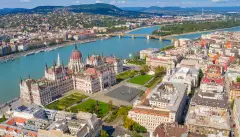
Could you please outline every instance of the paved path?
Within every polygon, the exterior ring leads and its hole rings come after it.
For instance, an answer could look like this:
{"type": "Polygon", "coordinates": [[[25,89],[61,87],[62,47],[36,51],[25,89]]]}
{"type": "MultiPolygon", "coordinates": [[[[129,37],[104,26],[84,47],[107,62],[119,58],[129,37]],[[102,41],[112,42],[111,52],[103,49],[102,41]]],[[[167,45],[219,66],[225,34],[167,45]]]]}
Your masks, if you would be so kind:
{"type": "MultiPolygon", "coordinates": [[[[11,108],[14,109],[15,109],[20,106],[22,105],[20,104],[22,104],[20,99],[18,99],[12,102],[11,101],[8,103],[6,104],[11,104],[11,108]]],[[[4,106],[0,108],[0,117],[1,119],[2,115],[6,113],[9,109],[9,105],[4,105],[4,106]]]]}

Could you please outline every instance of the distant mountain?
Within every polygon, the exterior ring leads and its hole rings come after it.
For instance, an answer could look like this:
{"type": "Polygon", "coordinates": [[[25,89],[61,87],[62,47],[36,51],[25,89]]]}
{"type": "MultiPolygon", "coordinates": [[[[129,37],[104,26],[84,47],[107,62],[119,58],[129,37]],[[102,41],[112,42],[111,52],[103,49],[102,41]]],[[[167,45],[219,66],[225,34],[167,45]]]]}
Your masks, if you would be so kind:
{"type": "Polygon", "coordinates": [[[202,8],[204,11],[204,12],[217,13],[236,12],[240,12],[240,6],[224,7],[189,7],[185,8],[179,7],[164,7],[153,6],[149,7],[124,7],[120,9],[126,10],[135,11],[151,13],[168,14],[174,15],[183,14],[192,14],[202,12],[202,8]]]}
{"type": "Polygon", "coordinates": [[[143,11],[147,9],[147,7],[121,7],[122,10],[133,11],[143,11]]]}
{"type": "Polygon", "coordinates": [[[86,4],[80,5],[62,6],[39,6],[35,8],[31,9],[0,9],[0,15],[2,15],[14,13],[25,13],[34,14],[32,13],[44,14],[58,10],[66,10],[70,12],[73,12],[78,13],[83,12],[97,14],[110,15],[115,16],[119,16],[138,17],[144,17],[153,15],[154,14],[143,12],[133,11],[123,10],[113,5],[101,3],[96,3],[98,4],[86,4]]]}
{"type": "Polygon", "coordinates": [[[20,12],[27,11],[27,9],[21,8],[3,8],[5,9],[0,9],[0,15],[4,14],[15,13],[20,12]]]}

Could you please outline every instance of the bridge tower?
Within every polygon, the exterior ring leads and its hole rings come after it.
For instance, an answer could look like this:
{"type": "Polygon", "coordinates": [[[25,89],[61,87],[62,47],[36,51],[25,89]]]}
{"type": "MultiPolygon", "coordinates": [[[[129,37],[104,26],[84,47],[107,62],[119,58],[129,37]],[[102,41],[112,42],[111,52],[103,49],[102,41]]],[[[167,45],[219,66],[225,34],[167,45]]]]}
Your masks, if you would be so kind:
{"type": "Polygon", "coordinates": [[[159,40],[162,41],[163,40],[162,37],[159,37],[159,40]]]}
{"type": "Polygon", "coordinates": [[[134,39],[136,36],[137,35],[132,35],[132,39],[134,39]]]}
{"type": "Polygon", "coordinates": [[[151,38],[150,35],[147,35],[147,40],[149,40],[151,38]]]}

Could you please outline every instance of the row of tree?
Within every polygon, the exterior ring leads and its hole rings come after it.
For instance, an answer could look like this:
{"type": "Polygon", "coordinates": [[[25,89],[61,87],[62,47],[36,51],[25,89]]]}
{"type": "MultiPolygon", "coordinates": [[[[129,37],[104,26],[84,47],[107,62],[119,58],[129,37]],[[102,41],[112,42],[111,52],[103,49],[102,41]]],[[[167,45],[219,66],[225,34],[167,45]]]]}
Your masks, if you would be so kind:
{"type": "Polygon", "coordinates": [[[203,22],[199,23],[193,22],[186,22],[182,24],[173,25],[169,26],[164,26],[159,30],[154,31],[153,33],[154,35],[165,36],[175,34],[181,34],[186,33],[199,31],[212,30],[218,29],[227,28],[233,27],[240,26],[240,20],[228,20],[226,21],[207,22],[203,22]]]}

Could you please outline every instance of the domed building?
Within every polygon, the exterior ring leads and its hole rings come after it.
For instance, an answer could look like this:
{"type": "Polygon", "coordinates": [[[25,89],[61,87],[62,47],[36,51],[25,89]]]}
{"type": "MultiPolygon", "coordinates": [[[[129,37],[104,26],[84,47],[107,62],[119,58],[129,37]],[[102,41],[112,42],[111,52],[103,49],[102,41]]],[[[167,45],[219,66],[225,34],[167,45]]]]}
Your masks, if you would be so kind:
{"type": "Polygon", "coordinates": [[[70,61],[68,66],[70,70],[72,70],[74,74],[78,73],[83,71],[84,67],[84,64],[82,60],[82,53],[78,50],[76,45],[75,44],[75,48],[72,53],[70,57],[70,61]]]}
{"type": "Polygon", "coordinates": [[[20,87],[20,97],[24,104],[34,104],[41,105],[45,106],[57,99],[67,92],[75,89],[79,90],[84,91],[91,94],[95,93],[115,84],[116,82],[116,74],[123,71],[123,65],[122,60],[117,58],[113,56],[109,57],[105,57],[97,55],[88,56],[87,58],[86,65],[83,61],[82,57],[82,53],[78,50],[76,44],[74,49],[71,54],[69,63],[67,67],[60,63],[60,58],[59,54],[57,62],[54,61],[53,67],[48,67],[46,63],[45,76],[42,78],[37,80],[29,79],[25,80],[21,80],[20,87]]]}

